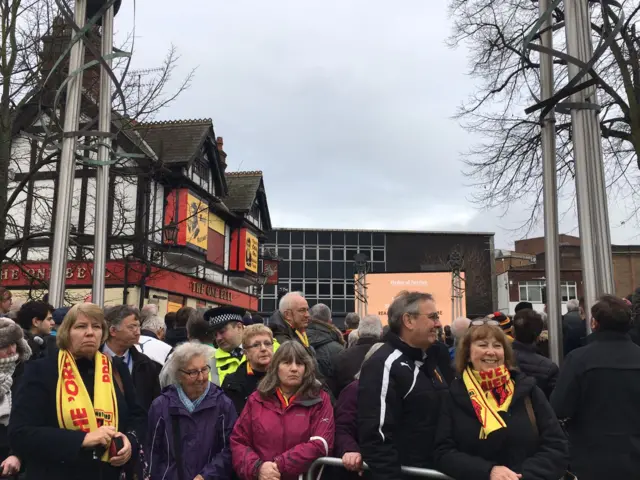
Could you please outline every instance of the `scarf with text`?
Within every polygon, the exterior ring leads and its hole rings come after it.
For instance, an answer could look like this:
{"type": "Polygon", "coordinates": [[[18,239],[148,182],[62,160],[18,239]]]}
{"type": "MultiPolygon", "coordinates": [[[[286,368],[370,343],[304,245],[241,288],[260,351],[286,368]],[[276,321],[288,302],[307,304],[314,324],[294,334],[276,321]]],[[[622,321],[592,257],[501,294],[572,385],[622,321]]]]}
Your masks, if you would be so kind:
{"type": "Polygon", "coordinates": [[[485,439],[495,431],[506,427],[506,423],[499,413],[508,411],[514,393],[514,383],[508,370],[504,365],[488,371],[479,372],[468,366],[463,373],[462,377],[476,415],[481,424],[479,439],[485,439]]]}
{"type": "MultiPolygon", "coordinates": [[[[65,350],[60,350],[58,354],[58,379],[56,391],[56,411],[60,428],[68,430],[78,430],[88,433],[97,429],[102,426],[111,426],[118,430],[118,407],[114,385],[112,364],[108,356],[99,351],[95,353],[94,396],[93,405],[87,389],[82,379],[75,360],[72,354],[65,350]]],[[[109,462],[109,444],[101,458],[103,462],[109,462]]]]}

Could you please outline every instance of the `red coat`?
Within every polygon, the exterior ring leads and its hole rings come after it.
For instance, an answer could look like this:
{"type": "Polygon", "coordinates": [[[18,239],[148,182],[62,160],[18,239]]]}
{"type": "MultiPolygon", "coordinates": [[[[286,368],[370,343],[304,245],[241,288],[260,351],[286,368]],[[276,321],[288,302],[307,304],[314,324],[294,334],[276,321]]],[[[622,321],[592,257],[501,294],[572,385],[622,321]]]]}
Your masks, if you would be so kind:
{"type": "Polygon", "coordinates": [[[243,480],[252,480],[258,478],[258,470],[263,462],[272,461],[277,464],[282,480],[294,479],[305,472],[318,457],[327,456],[332,452],[335,432],[333,410],[329,397],[323,390],[317,398],[304,400],[295,399],[285,410],[276,395],[266,399],[257,392],[252,393],[235,425],[230,439],[233,465],[236,474],[243,480]]]}

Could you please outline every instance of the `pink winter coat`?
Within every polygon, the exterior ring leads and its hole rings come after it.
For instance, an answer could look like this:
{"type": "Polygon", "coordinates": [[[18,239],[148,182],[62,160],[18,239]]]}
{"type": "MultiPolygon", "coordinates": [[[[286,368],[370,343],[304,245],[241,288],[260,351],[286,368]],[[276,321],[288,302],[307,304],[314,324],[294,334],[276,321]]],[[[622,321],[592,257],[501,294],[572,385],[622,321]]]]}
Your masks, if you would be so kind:
{"type": "Polygon", "coordinates": [[[250,395],[244,408],[234,427],[230,440],[234,470],[241,480],[252,480],[257,478],[260,466],[267,461],[272,461],[277,464],[282,480],[294,479],[307,471],[312,463],[319,457],[328,456],[332,453],[335,432],[333,410],[329,397],[323,390],[318,397],[310,399],[296,399],[285,409],[276,395],[265,399],[256,391],[250,395]]]}

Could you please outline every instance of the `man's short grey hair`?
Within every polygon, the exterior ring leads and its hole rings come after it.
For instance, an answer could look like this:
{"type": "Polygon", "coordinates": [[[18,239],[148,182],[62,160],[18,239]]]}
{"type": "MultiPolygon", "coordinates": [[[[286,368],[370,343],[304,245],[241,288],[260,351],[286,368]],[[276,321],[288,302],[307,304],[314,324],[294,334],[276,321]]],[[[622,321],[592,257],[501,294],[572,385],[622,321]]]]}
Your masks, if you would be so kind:
{"type": "Polygon", "coordinates": [[[346,315],[345,320],[345,325],[347,329],[354,329],[358,328],[360,320],[360,316],[356,313],[355,312],[351,312],[346,315]]]}
{"type": "MultiPolygon", "coordinates": [[[[373,344],[366,354],[362,363],[361,368],[367,360],[380,348],[384,345],[384,342],[379,342],[374,344],[373,344]]],[[[359,380],[360,376],[361,369],[354,375],[354,380],[359,380]]]]}
{"type": "Polygon", "coordinates": [[[382,337],[383,328],[381,320],[379,316],[375,315],[366,315],[360,322],[357,330],[359,338],[367,337],[380,338],[382,337]]]}
{"type": "Polygon", "coordinates": [[[126,305],[117,305],[109,308],[105,310],[105,318],[109,327],[119,328],[123,321],[123,320],[132,315],[134,316],[137,321],[140,321],[140,313],[137,308],[126,305]]]}
{"type": "Polygon", "coordinates": [[[322,321],[328,323],[332,323],[332,316],[331,309],[327,305],[322,303],[318,303],[311,308],[309,312],[310,316],[312,320],[317,320],[322,321]]]}
{"type": "Polygon", "coordinates": [[[432,294],[421,292],[406,292],[397,296],[389,307],[388,310],[388,323],[391,331],[396,334],[400,334],[402,329],[403,324],[402,319],[405,314],[409,314],[414,315],[420,313],[419,308],[422,303],[428,301],[434,301],[432,294]]]}
{"type": "Polygon", "coordinates": [[[579,300],[577,299],[571,299],[567,301],[566,306],[568,312],[575,311],[579,311],[580,307],[579,300]]]}
{"type": "Polygon", "coordinates": [[[157,315],[146,315],[144,319],[142,324],[141,329],[150,331],[156,334],[162,330],[166,329],[165,321],[157,315]]]}
{"type": "Polygon", "coordinates": [[[283,314],[288,310],[292,310],[295,299],[299,297],[304,298],[303,292],[295,291],[294,292],[290,292],[284,295],[280,300],[278,309],[281,314],[283,314]]]}
{"type": "Polygon", "coordinates": [[[451,331],[454,338],[458,339],[463,337],[469,328],[470,324],[471,324],[471,320],[465,317],[458,317],[454,319],[451,325],[451,331]]]}
{"type": "Polygon", "coordinates": [[[175,348],[169,359],[166,363],[161,376],[165,377],[162,382],[163,386],[170,385],[181,385],[180,380],[181,379],[180,370],[184,370],[189,362],[196,357],[202,357],[208,363],[210,359],[214,354],[214,349],[207,345],[197,342],[187,342],[181,344],[175,348]]]}

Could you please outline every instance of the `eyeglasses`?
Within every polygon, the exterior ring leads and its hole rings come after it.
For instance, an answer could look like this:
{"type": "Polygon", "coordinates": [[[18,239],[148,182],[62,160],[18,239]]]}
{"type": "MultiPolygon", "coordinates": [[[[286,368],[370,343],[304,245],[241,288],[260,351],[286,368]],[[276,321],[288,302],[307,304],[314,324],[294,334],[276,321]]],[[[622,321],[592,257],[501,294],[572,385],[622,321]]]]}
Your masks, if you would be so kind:
{"type": "Polygon", "coordinates": [[[498,326],[501,324],[497,320],[484,318],[485,319],[478,319],[471,321],[470,326],[470,327],[475,326],[489,325],[492,326],[498,326]]]}
{"type": "Polygon", "coordinates": [[[198,378],[200,374],[201,374],[206,377],[208,376],[210,372],[210,368],[209,366],[205,366],[205,367],[199,370],[192,370],[188,371],[182,370],[179,371],[186,375],[191,379],[194,380],[198,378]]]}
{"type": "Polygon", "coordinates": [[[263,342],[256,342],[244,348],[247,350],[257,348],[265,347],[266,349],[270,349],[274,346],[272,341],[265,341],[263,342]]]}
{"type": "Polygon", "coordinates": [[[438,312],[432,312],[434,313],[426,314],[420,313],[414,314],[412,315],[418,317],[424,315],[426,315],[429,319],[434,320],[434,321],[439,320],[440,317],[438,312]]]}

